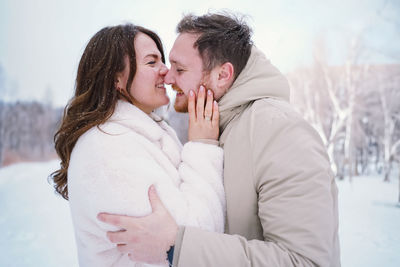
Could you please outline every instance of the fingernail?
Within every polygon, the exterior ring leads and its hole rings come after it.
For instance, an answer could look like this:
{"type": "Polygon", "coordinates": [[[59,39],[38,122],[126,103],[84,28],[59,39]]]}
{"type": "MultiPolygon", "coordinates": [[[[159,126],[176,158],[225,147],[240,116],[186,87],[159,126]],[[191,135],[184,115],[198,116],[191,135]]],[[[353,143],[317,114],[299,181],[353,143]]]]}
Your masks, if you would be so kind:
{"type": "Polygon", "coordinates": [[[217,107],[218,104],[216,100],[214,100],[214,105],[216,105],[217,107]]]}
{"type": "Polygon", "coordinates": [[[156,192],[155,191],[154,185],[151,185],[150,188],[150,192],[152,193],[156,192]]]}
{"type": "Polygon", "coordinates": [[[201,84],[200,89],[200,91],[203,92],[204,90],[204,88],[201,84]]]}
{"type": "Polygon", "coordinates": [[[189,96],[194,96],[194,94],[193,90],[190,90],[189,94],[191,95],[189,96]]]}
{"type": "Polygon", "coordinates": [[[207,91],[208,95],[212,96],[210,95],[212,95],[211,90],[209,90],[207,91]]]}
{"type": "Polygon", "coordinates": [[[100,212],[97,216],[97,219],[101,221],[103,221],[102,215],[100,212]]]}

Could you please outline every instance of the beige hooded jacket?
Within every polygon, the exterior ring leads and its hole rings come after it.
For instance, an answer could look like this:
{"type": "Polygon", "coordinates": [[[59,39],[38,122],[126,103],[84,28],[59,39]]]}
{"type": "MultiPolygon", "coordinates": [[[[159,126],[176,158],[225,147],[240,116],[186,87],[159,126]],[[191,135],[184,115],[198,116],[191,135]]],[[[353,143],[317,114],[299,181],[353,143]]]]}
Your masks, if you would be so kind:
{"type": "Polygon", "coordinates": [[[338,231],[337,189],[325,148],[315,130],[293,110],[289,103],[289,87],[286,79],[266,58],[262,52],[253,47],[248,63],[233,85],[220,101],[221,133],[220,142],[224,149],[224,183],[227,201],[227,217],[225,234],[209,232],[192,227],[181,227],[176,240],[173,266],[184,267],[194,267],[227,266],[232,267],[257,266],[314,266],[335,267],[340,266],[338,231]]]}

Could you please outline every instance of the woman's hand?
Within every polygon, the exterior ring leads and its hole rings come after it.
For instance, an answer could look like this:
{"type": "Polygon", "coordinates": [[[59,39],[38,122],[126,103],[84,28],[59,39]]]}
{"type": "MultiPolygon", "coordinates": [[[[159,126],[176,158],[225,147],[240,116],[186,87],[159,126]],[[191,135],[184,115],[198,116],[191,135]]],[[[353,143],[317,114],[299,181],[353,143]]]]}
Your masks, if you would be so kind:
{"type": "Polygon", "coordinates": [[[188,105],[189,117],[189,124],[188,137],[189,141],[200,139],[207,139],[218,140],[219,134],[219,113],[218,106],[217,102],[213,100],[213,93],[211,90],[207,90],[207,97],[204,86],[200,86],[200,87],[196,102],[196,98],[195,93],[191,90],[189,94],[189,101],[188,105]],[[206,103],[204,102],[206,97],[206,103]]]}

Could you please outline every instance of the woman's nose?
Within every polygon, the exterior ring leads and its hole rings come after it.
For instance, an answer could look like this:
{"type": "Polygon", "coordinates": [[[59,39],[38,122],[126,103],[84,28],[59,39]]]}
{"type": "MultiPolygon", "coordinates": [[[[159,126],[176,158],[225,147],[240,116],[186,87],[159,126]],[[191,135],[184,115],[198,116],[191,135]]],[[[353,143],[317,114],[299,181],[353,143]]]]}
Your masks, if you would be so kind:
{"type": "Polygon", "coordinates": [[[165,64],[162,64],[160,70],[160,75],[166,76],[165,75],[167,74],[168,70],[168,69],[165,64]]]}

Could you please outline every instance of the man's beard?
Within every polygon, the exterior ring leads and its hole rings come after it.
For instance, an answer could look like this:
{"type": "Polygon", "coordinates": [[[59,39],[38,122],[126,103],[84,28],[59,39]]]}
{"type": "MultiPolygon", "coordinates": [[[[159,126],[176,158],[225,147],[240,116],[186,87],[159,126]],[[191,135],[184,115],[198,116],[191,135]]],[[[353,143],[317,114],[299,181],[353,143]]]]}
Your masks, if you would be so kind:
{"type": "MultiPolygon", "coordinates": [[[[175,99],[174,106],[175,111],[179,113],[187,113],[188,111],[188,96],[184,94],[184,95],[179,96],[177,95],[175,99]]],[[[198,84],[198,89],[202,84],[207,90],[207,81],[206,83],[208,76],[203,75],[202,79],[199,85],[198,84]]],[[[179,92],[183,92],[178,86],[174,85],[172,85],[172,87],[175,91],[179,92]]]]}
{"type": "Polygon", "coordinates": [[[177,94],[175,98],[174,107],[175,111],[181,113],[187,113],[188,111],[188,98],[178,86],[174,85],[172,85],[172,89],[177,92],[177,94]]]}
{"type": "Polygon", "coordinates": [[[177,97],[176,98],[174,104],[174,108],[176,112],[183,113],[187,113],[188,111],[188,99],[186,95],[181,96],[177,97]]]}

